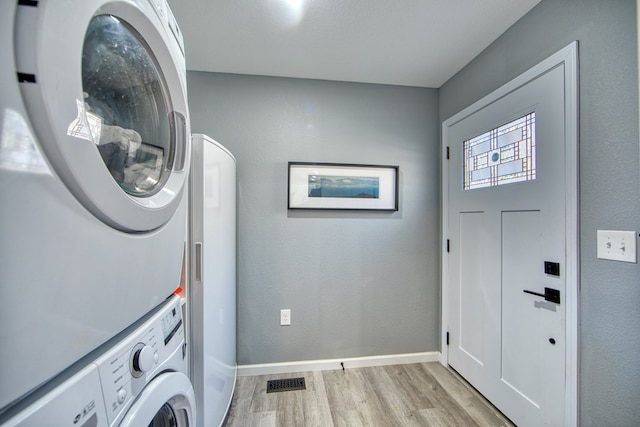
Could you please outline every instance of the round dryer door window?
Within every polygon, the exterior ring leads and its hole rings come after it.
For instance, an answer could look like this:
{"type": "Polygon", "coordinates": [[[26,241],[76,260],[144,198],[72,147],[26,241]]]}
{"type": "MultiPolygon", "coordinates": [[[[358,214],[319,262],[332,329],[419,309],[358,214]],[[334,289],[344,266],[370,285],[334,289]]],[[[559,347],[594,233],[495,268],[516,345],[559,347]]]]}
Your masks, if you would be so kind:
{"type": "MultiPolygon", "coordinates": [[[[126,22],[112,15],[99,15],[91,20],[85,38],[82,59],[82,78],[84,102],[84,114],[89,126],[86,133],[98,149],[107,169],[121,188],[131,195],[144,197],[156,193],[166,181],[173,165],[175,145],[170,130],[168,92],[157,62],[139,33],[126,22]]],[[[78,128],[82,128],[83,121],[79,121],[78,128]]]]}
{"type": "Polygon", "coordinates": [[[44,2],[32,7],[19,7],[16,20],[16,59],[22,95],[40,146],[53,171],[76,198],[95,216],[110,226],[126,232],[142,232],[156,229],[169,221],[182,203],[190,156],[189,122],[186,95],[184,60],[181,48],[168,24],[166,11],[156,10],[151,2],[128,0],[83,0],[71,8],[49,7],[44,2]]]}

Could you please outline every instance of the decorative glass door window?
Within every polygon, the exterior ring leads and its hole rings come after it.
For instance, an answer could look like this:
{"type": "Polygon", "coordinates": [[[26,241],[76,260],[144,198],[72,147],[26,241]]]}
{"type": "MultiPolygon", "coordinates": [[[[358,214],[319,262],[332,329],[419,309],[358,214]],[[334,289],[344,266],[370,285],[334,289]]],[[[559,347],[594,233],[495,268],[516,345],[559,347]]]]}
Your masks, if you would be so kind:
{"type": "Polygon", "coordinates": [[[533,180],[536,180],[535,111],[520,118],[471,139],[464,141],[463,146],[464,165],[463,189],[467,190],[533,180]]]}

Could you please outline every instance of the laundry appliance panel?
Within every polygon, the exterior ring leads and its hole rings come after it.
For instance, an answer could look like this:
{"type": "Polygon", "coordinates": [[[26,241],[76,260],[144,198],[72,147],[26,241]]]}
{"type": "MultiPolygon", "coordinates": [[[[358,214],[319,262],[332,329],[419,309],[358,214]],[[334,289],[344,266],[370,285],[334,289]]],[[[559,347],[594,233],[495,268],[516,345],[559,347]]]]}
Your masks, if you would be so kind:
{"type": "Polygon", "coordinates": [[[232,400],[237,371],[236,344],[236,159],[227,149],[206,135],[194,134],[193,139],[193,156],[191,168],[189,190],[190,225],[189,240],[191,264],[188,286],[188,307],[190,315],[190,374],[196,395],[198,415],[198,426],[218,426],[222,425],[232,400]]]}
{"type": "Polygon", "coordinates": [[[57,377],[53,385],[49,383],[0,416],[0,424],[4,427],[38,427],[42,426],[79,427],[121,427],[158,426],[193,427],[196,421],[196,406],[193,388],[187,376],[184,326],[179,297],[173,296],[106,344],[105,349],[76,371],[62,374],[63,379],[57,377]]]}
{"type": "Polygon", "coordinates": [[[2,300],[0,342],[0,414],[19,400],[135,322],[170,296],[179,283],[186,232],[186,199],[184,190],[190,162],[190,128],[186,97],[186,75],[181,34],[164,0],[100,0],[62,1],[0,2],[0,271],[0,289],[2,300]]]}

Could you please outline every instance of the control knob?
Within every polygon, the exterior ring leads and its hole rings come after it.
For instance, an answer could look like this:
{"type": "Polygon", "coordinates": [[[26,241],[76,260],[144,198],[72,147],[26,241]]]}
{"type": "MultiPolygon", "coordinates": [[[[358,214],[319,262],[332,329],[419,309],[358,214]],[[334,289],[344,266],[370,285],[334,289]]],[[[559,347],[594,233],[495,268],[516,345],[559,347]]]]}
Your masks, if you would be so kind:
{"type": "Polygon", "coordinates": [[[134,351],[132,359],[132,364],[133,374],[137,377],[153,368],[158,360],[158,355],[153,348],[149,346],[144,345],[134,351]]]}

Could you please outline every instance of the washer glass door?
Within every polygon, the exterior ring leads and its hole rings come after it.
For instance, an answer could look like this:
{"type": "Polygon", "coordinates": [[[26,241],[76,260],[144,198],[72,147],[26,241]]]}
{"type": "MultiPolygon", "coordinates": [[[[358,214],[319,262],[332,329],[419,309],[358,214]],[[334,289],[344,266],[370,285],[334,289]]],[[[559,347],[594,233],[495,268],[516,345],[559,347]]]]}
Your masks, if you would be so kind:
{"type": "Polygon", "coordinates": [[[148,383],[135,400],[118,426],[123,427],[154,426],[194,427],[195,423],[195,398],[193,388],[187,376],[180,372],[170,372],[161,374],[148,383]]]}
{"type": "Polygon", "coordinates": [[[165,403],[157,413],[149,424],[149,427],[173,427],[178,426],[178,418],[175,413],[173,409],[169,404],[165,403]]]}
{"type": "Polygon", "coordinates": [[[173,165],[175,146],[171,137],[166,84],[156,62],[147,45],[137,31],[126,22],[112,15],[98,15],[91,20],[85,38],[82,60],[82,77],[84,105],[86,121],[78,119],[78,125],[71,129],[79,136],[86,136],[95,143],[108,170],[119,186],[130,195],[140,197],[154,195],[166,181],[173,165]]]}

